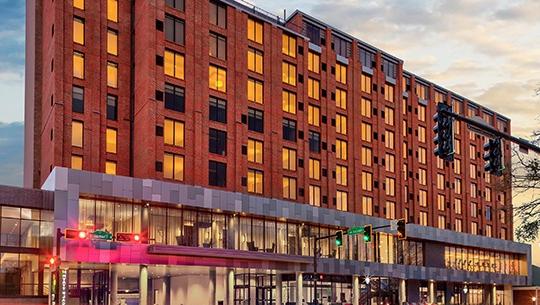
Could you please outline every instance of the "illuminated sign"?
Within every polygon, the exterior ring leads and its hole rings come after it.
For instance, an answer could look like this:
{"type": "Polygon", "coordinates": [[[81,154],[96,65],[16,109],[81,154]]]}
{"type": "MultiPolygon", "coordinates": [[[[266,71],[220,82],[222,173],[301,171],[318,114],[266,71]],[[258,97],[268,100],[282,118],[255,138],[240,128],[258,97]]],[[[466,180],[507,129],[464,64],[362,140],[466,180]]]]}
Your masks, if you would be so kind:
{"type": "Polygon", "coordinates": [[[67,305],[67,301],[69,289],[68,274],[68,270],[66,269],[61,269],[60,272],[60,291],[59,295],[60,295],[59,301],[60,300],[59,304],[62,305],[67,305]]]}
{"type": "Polygon", "coordinates": [[[105,230],[97,230],[92,233],[92,234],[95,239],[104,240],[112,240],[113,236],[112,233],[109,232],[105,230]]]}

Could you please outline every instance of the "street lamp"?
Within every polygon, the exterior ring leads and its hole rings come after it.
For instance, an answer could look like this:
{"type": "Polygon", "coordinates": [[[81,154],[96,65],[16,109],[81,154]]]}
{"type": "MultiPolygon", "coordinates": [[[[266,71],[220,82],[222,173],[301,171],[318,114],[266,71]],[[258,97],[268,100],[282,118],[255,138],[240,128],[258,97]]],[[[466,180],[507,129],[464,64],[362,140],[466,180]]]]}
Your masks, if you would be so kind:
{"type": "Polygon", "coordinates": [[[468,302],[467,294],[468,292],[468,287],[466,286],[465,285],[463,289],[464,297],[464,304],[466,305],[468,302]]]}
{"type": "Polygon", "coordinates": [[[366,276],[364,281],[366,285],[367,295],[367,304],[371,304],[370,294],[371,290],[371,288],[370,284],[371,280],[370,276],[366,276]]]}

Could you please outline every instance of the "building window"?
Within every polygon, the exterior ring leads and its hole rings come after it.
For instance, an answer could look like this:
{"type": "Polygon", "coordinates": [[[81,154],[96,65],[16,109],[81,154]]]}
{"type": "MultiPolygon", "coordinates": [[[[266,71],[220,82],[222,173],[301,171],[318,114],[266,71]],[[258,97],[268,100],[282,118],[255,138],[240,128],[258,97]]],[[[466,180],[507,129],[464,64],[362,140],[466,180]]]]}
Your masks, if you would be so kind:
{"type": "Polygon", "coordinates": [[[336,133],[344,135],[347,135],[347,117],[343,115],[339,114],[336,114],[336,133]]]}
{"type": "Polygon", "coordinates": [[[325,31],[316,25],[306,22],[304,22],[304,30],[303,34],[308,37],[310,42],[320,47],[322,43],[322,39],[326,38],[325,37],[325,31]]]}
{"type": "Polygon", "coordinates": [[[426,164],[427,162],[427,151],[426,149],[422,147],[418,147],[418,162],[421,164],[426,164]]]}
{"type": "Polygon", "coordinates": [[[361,74],[361,91],[370,94],[372,93],[372,80],[371,76],[363,74],[361,74]]]}
{"type": "Polygon", "coordinates": [[[226,92],[227,75],[227,71],[223,68],[217,66],[211,65],[209,67],[209,85],[210,89],[216,90],[222,92],[226,92]]]}
{"type": "Polygon", "coordinates": [[[178,121],[170,119],[164,119],[164,145],[170,145],[178,147],[184,147],[184,138],[185,126],[183,122],[178,121]]]}
{"type": "Polygon", "coordinates": [[[321,189],[319,186],[309,185],[309,204],[315,206],[320,206],[321,189]]]}
{"type": "Polygon", "coordinates": [[[319,74],[320,72],[320,55],[312,52],[309,52],[308,55],[308,71],[315,72],[313,73],[319,74]]]}
{"type": "Polygon", "coordinates": [[[348,196],[347,192],[341,191],[336,191],[336,206],[337,210],[344,211],[348,211],[348,196]]]}
{"type": "Polygon", "coordinates": [[[80,113],[84,113],[84,88],[76,86],[72,86],[72,111],[75,112],[80,113]]]}
{"type": "Polygon", "coordinates": [[[389,107],[385,107],[385,117],[384,115],[385,122],[387,125],[394,126],[394,109],[393,109],[389,107]]]}
{"type": "Polygon", "coordinates": [[[336,107],[345,110],[347,109],[347,93],[345,90],[337,89],[336,90],[336,107]]]}
{"type": "Polygon", "coordinates": [[[320,133],[313,131],[309,131],[309,146],[310,152],[319,153],[320,153],[321,149],[321,142],[320,133]]]}
{"type": "Polygon", "coordinates": [[[74,17],[73,20],[73,42],[82,45],[86,44],[85,43],[85,23],[84,19],[78,17],[74,17]]]}
{"type": "Polygon", "coordinates": [[[209,117],[211,121],[214,121],[223,123],[227,123],[227,101],[225,100],[213,97],[209,97],[209,117]]]}
{"type": "Polygon", "coordinates": [[[386,155],[385,153],[385,168],[387,172],[395,173],[395,156],[387,153],[386,155]]]}
{"type": "Polygon", "coordinates": [[[264,133],[264,116],[263,111],[252,108],[248,108],[248,130],[262,133],[263,131],[264,133]]]}
{"type": "Polygon", "coordinates": [[[394,149],[395,145],[394,137],[394,133],[390,131],[386,130],[385,131],[385,147],[389,149],[394,149]]]}
{"type": "Polygon", "coordinates": [[[81,156],[76,155],[72,155],[71,160],[71,168],[77,170],[82,170],[83,168],[83,157],[81,156]]]}
{"type": "Polygon", "coordinates": [[[283,139],[285,140],[292,141],[296,141],[296,121],[284,118],[283,121],[283,139]]]}
{"type": "Polygon", "coordinates": [[[362,122],[361,125],[361,139],[366,142],[371,142],[372,140],[372,128],[371,124],[366,123],[362,122]]]}
{"type": "Polygon", "coordinates": [[[308,124],[314,126],[320,126],[320,108],[317,106],[312,105],[308,105],[308,124]]]}
{"type": "Polygon", "coordinates": [[[257,170],[253,169],[249,169],[248,172],[248,177],[247,182],[248,188],[248,192],[252,193],[261,194],[263,193],[263,183],[264,175],[262,171],[257,170]]]}
{"type": "Polygon", "coordinates": [[[460,215],[462,212],[462,203],[461,199],[455,198],[454,203],[454,209],[456,214],[460,215]]]}
{"type": "Polygon", "coordinates": [[[337,36],[333,35],[333,48],[336,54],[343,57],[348,58],[349,58],[351,54],[351,42],[348,41],[337,36]]]}
{"type": "Polygon", "coordinates": [[[370,100],[363,98],[361,100],[361,115],[368,118],[371,118],[372,114],[372,104],[371,100],[370,100]]]}
{"type": "Polygon", "coordinates": [[[424,190],[419,190],[418,196],[419,206],[423,207],[427,207],[427,192],[424,190]]]}
{"type": "Polygon", "coordinates": [[[296,171],[297,158],[297,154],[296,150],[288,148],[283,148],[282,151],[282,167],[283,169],[292,171],[296,171]]]}
{"type": "Polygon", "coordinates": [[[106,131],[106,152],[116,154],[117,152],[117,129],[107,128],[106,131]]]}
{"type": "Polygon", "coordinates": [[[210,1],[209,18],[210,23],[217,26],[222,28],[226,28],[227,20],[227,7],[224,5],[215,1],[210,1]]]}
{"type": "Polygon", "coordinates": [[[427,212],[420,212],[419,215],[419,224],[425,226],[429,225],[428,224],[427,217],[427,212]]]}
{"type": "Polygon", "coordinates": [[[248,81],[247,85],[247,89],[248,101],[260,104],[263,104],[263,82],[260,81],[255,79],[249,78],[248,81]]]}
{"type": "Polygon", "coordinates": [[[248,66],[248,70],[259,74],[263,74],[263,53],[260,51],[256,49],[252,48],[248,48],[248,54],[247,58],[248,66]]]}
{"type": "Polygon", "coordinates": [[[315,100],[319,100],[320,98],[320,81],[312,78],[308,78],[308,97],[309,97],[315,100]]]}
{"type": "Polygon", "coordinates": [[[73,7],[78,9],[83,10],[85,9],[85,0],[73,0],[73,7]]]}
{"type": "Polygon", "coordinates": [[[184,11],[184,0],[166,0],[166,5],[170,7],[174,8],[181,11],[184,11]]]}
{"type": "Polygon", "coordinates": [[[263,142],[261,141],[256,140],[252,139],[248,139],[248,152],[247,157],[248,155],[248,161],[251,162],[261,164],[263,163],[263,142]]]}
{"type": "Polygon", "coordinates": [[[163,171],[165,179],[170,179],[178,181],[184,181],[184,156],[168,153],[164,153],[164,160],[163,171]]]}
{"type": "Polygon", "coordinates": [[[118,55],[118,33],[115,31],[111,29],[108,29],[107,36],[107,50],[108,54],[116,56],[118,55]]]}
{"type": "Polygon", "coordinates": [[[445,229],[446,227],[446,217],[441,215],[439,215],[438,218],[438,228],[441,229],[445,229]]]}
{"type": "Polygon", "coordinates": [[[387,196],[394,197],[395,195],[395,179],[387,177],[385,179],[385,193],[387,196]]]}
{"type": "Polygon", "coordinates": [[[310,158],[309,161],[309,178],[311,179],[318,180],[316,181],[320,180],[320,175],[321,171],[320,164],[320,160],[318,160],[310,158]]]}
{"type": "Polygon", "coordinates": [[[362,190],[367,191],[372,191],[373,189],[373,174],[369,172],[365,172],[363,171],[361,175],[362,185],[362,190]]]}
{"type": "Polygon", "coordinates": [[[361,150],[361,164],[364,166],[372,167],[372,149],[368,147],[362,147],[361,150]]]}
{"type": "Polygon", "coordinates": [[[107,65],[107,85],[112,88],[118,88],[118,66],[117,64],[112,62],[108,62],[107,65]]]}
{"type": "Polygon", "coordinates": [[[282,94],[282,110],[287,113],[296,114],[296,94],[292,92],[283,89],[282,94]]]}
{"type": "Polygon", "coordinates": [[[373,198],[363,196],[362,199],[362,213],[365,215],[373,216],[373,198]]]}
{"type": "Polygon", "coordinates": [[[214,161],[209,161],[209,185],[213,186],[222,187],[226,187],[227,173],[227,166],[225,163],[214,161]]]}
{"type": "Polygon", "coordinates": [[[347,84],[347,68],[345,65],[337,64],[336,65],[336,80],[338,83],[347,84]]]}
{"type": "Polygon", "coordinates": [[[282,37],[282,52],[283,54],[291,57],[296,58],[296,37],[288,36],[290,35],[283,34],[282,37]]]}
{"type": "Polygon", "coordinates": [[[386,100],[392,102],[394,102],[394,86],[386,84],[384,85],[385,99],[386,100]]]}
{"type": "Polygon", "coordinates": [[[337,165],[336,168],[336,184],[339,185],[343,186],[347,186],[348,182],[347,181],[347,167],[339,165],[337,165]]]}
{"type": "Polygon", "coordinates": [[[209,152],[212,153],[220,155],[225,156],[227,151],[227,133],[224,131],[219,130],[211,128],[209,130],[209,152]]]}
{"type": "Polygon", "coordinates": [[[283,196],[286,200],[287,199],[295,200],[297,196],[296,193],[296,189],[297,181],[295,178],[287,177],[283,177],[283,196]]]}
{"type": "Polygon", "coordinates": [[[227,48],[226,37],[220,35],[215,33],[210,33],[209,44],[210,44],[209,53],[210,56],[213,57],[223,60],[226,60],[227,54],[227,48]]]}
{"type": "Polygon", "coordinates": [[[105,166],[105,173],[109,175],[116,175],[117,173],[117,163],[114,161],[106,161],[105,166]]]}
{"type": "Polygon", "coordinates": [[[248,20],[248,31],[247,29],[248,35],[248,39],[259,44],[263,44],[263,23],[250,18],[248,20]]]}
{"type": "Polygon", "coordinates": [[[386,201],[386,210],[385,217],[388,219],[395,219],[396,217],[396,206],[395,202],[386,201]]]}
{"type": "Polygon", "coordinates": [[[180,45],[184,45],[185,40],[184,33],[185,29],[185,25],[184,21],[174,17],[175,16],[167,15],[165,17],[165,39],[168,41],[173,42],[180,45]]]}
{"type": "Polygon", "coordinates": [[[460,219],[455,219],[455,231],[459,232],[463,232],[462,224],[462,220],[460,219]]]}
{"type": "Polygon", "coordinates": [[[348,156],[348,152],[347,147],[348,146],[346,141],[338,139],[336,139],[336,158],[342,160],[347,160],[348,156]]]}
{"type": "Polygon", "coordinates": [[[85,61],[84,54],[79,52],[74,52],[73,57],[73,77],[80,79],[84,79],[85,75],[85,61]]]}
{"type": "Polygon", "coordinates": [[[165,84],[165,105],[164,105],[166,109],[173,110],[179,112],[185,112],[185,93],[184,88],[179,87],[171,84],[165,84]]]}
{"type": "Polygon", "coordinates": [[[419,105],[418,108],[418,120],[422,122],[425,122],[426,118],[426,107],[422,105],[419,105]]]}
{"type": "Polygon", "coordinates": [[[445,209],[445,204],[446,206],[445,200],[445,196],[441,194],[437,194],[437,206],[439,211],[444,211],[445,209]]]}
{"type": "Polygon", "coordinates": [[[118,0],[107,0],[107,19],[110,21],[114,22],[118,22],[118,0]]]}
{"type": "Polygon", "coordinates": [[[437,189],[442,190],[444,190],[445,186],[444,184],[445,180],[444,174],[437,174],[437,189]]]}
{"type": "Polygon", "coordinates": [[[418,141],[421,143],[426,143],[426,128],[422,126],[419,126],[418,129],[418,141]]]}
{"type": "Polygon", "coordinates": [[[419,178],[418,179],[420,185],[427,185],[427,171],[424,169],[420,168],[418,171],[419,178]]]}
{"type": "Polygon", "coordinates": [[[282,62],[282,79],[283,83],[290,84],[288,85],[296,86],[296,66],[292,64],[286,62],[282,62]]]}
{"type": "Polygon", "coordinates": [[[471,225],[471,231],[470,233],[474,235],[478,235],[478,223],[474,222],[472,222],[471,225]]]}
{"type": "Polygon", "coordinates": [[[108,120],[117,120],[118,112],[118,104],[117,97],[112,95],[107,95],[107,111],[106,115],[108,120]]]}
{"type": "Polygon", "coordinates": [[[84,126],[83,122],[77,121],[72,121],[72,146],[82,148],[83,146],[83,134],[84,126]]]}
{"type": "Polygon", "coordinates": [[[184,55],[169,50],[165,50],[164,63],[164,69],[165,75],[175,78],[183,80],[184,78],[184,55]]]}

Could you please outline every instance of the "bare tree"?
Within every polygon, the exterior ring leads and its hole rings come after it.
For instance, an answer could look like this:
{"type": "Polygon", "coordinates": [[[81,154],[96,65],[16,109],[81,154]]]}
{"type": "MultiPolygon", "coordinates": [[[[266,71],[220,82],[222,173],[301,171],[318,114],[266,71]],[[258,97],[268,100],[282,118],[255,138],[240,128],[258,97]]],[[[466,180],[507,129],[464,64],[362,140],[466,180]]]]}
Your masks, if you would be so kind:
{"type": "MultiPolygon", "coordinates": [[[[540,157],[537,155],[532,156],[524,155],[515,149],[511,173],[507,176],[512,180],[506,183],[511,183],[515,195],[525,194],[523,193],[532,194],[529,201],[519,204],[514,207],[514,214],[519,220],[516,231],[516,235],[519,240],[532,242],[538,238],[540,231],[540,196],[536,193],[540,191],[540,157]]],[[[533,132],[533,141],[536,145],[540,145],[540,130],[533,132]]]]}

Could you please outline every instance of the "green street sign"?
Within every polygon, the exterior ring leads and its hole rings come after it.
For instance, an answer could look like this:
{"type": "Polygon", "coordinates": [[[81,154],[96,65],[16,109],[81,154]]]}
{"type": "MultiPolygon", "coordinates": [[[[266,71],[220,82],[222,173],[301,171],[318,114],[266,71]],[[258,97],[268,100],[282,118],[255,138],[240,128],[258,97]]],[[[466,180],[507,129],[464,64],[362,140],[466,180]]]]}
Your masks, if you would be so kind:
{"type": "Polygon", "coordinates": [[[347,235],[352,235],[363,234],[364,232],[364,228],[363,226],[361,227],[354,227],[350,228],[347,232],[347,235]]]}
{"type": "Polygon", "coordinates": [[[92,233],[93,237],[100,240],[112,240],[113,237],[112,234],[107,231],[103,230],[97,230],[92,233]]]}

